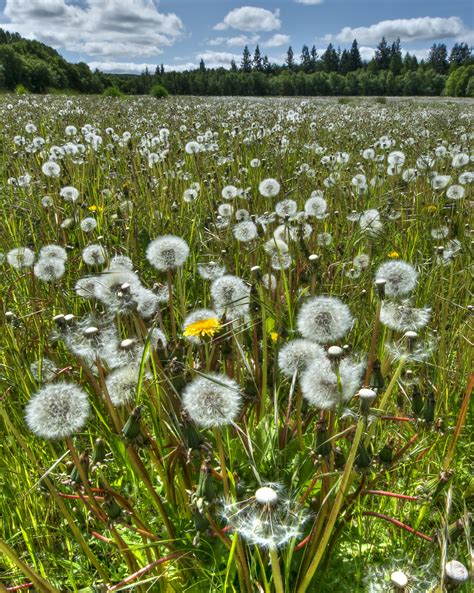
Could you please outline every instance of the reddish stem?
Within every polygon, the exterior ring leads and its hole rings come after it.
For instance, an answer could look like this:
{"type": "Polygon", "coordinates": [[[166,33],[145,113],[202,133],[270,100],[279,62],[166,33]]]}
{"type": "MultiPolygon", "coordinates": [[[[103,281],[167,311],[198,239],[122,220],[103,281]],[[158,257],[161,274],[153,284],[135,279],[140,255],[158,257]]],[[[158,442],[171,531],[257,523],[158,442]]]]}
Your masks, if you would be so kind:
{"type": "Polygon", "coordinates": [[[366,494],[370,494],[395,498],[403,500],[414,501],[418,501],[419,499],[418,497],[395,493],[387,491],[376,490],[372,490],[362,490],[361,493],[362,495],[366,494]]]}
{"type": "Polygon", "coordinates": [[[423,533],[416,530],[412,527],[403,523],[400,521],[384,514],[372,511],[366,511],[361,514],[367,516],[371,516],[379,518],[389,522],[396,526],[401,528],[423,539],[432,543],[433,542],[433,538],[423,533]]]}
{"type": "Polygon", "coordinates": [[[145,574],[157,566],[164,563],[174,559],[179,558],[185,555],[185,552],[177,552],[169,555],[165,557],[159,559],[147,565],[120,582],[111,587],[108,588],[108,591],[112,591],[116,590],[125,585],[145,574]]]}
{"type": "Polygon", "coordinates": [[[6,590],[9,591],[17,591],[33,587],[35,585],[32,583],[26,583],[24,584],[10,587],[6,587],[6,590]]]}
{"type": "Polygon", "coordinates": [[[410,422],[415,420],[415,419],[410,417],[392,416],[388,415],[379,416],[381,420],[388,420],[404,422],[410,422]]]}

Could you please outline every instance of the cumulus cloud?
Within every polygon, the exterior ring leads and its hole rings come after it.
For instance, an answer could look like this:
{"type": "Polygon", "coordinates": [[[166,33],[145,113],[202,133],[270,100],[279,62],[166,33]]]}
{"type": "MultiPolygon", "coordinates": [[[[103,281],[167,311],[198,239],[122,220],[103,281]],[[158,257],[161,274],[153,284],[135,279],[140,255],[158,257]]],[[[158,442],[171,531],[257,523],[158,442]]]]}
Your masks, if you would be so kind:
{"type": "Polygon", "coordinates": [[[158,0],[84,0],[83,4],[72,4],[64,0],[7,0],[3,13],[9,22],[3,23],[0,27],[18,32],[26,37],[36,39],[59,49],[84,53],[103,58],[112,58],[125,55],[129,57],[148,57],[161,53],[163,47],[171,45],[184,34],[184,27],[180,18],[174,13],[161,13],[158,8],[158,0]]]}
{"type": "Polygon", "coordinates": [[[260,35],[238,35],[240,36],[229,37],[231,38],[223,37],[219,37],[213,38],[208,40],[209,45],[214,46],[219,46],[224,45],[228,47],[242,47],[242,48],[246,45],[252,45],[258,43],[260,39],[260,35]]]}
{"type": "Polygon", "coordinates": [[[288,44],[290,41],[290,36],[285,34],[274,34],[271,38],[266,41],[262,42],[262,45],[269,48],[277,47],[288,44]]]}
{"type": "Polygon", "coordinates": [[[203,59],[207,67],[230,67],[231,61],[234,60],[238,65],[240,62],[242,56],[228,52],[220,52],[208,50],[201,53],[197,56],[198,60],[203,59]]]}
{"type": "Polygon", "coordinates": [[[322,4],[324,0],[295,0],[296,3],[307,5],[318,5],[322,4]]]}
{"type": "MultiPolygon", "coordinates": [[[[154,73],[158,64],[112,61],[92,61],[87,63],[92,70],[99,69],[100,71],[109,73],[128,74],[138,74],[143,73],[147,67],[150,73],[154,73]]],[[[198,68],[199,64],[192,62],[188,62],[181,64],[164,64],[165,71],[177,71],[192,70],[198,68]]]]}
{"type": "Polygon", "coordinates": [[[250,6],[244,6],[230,11],[221,22],[214,26],[214,30],[225,30],[230,28],[245,32],[268,32],[279,29],[281,25],[281,21],[279,17],[279,10],[272,12],[266,9],[250,6]]]}
{"type": "Polygon", "coordinates": [[[436,17],[421,17],[419,18],[385,20],[366,27],[344,27],[340,32],[335,35],[326,35],[324,39],[327,41],[337,41],[343,43],[351,43],[353,39],[357,39],[359,43],[366,44],[378,43],[384,35],[388,41],[392,41],[399,37],[403,41],[434,40],[446,38],[458,38],[467,32],[465,25],[459,17],[450,17],[446,18],[436,17]]]}

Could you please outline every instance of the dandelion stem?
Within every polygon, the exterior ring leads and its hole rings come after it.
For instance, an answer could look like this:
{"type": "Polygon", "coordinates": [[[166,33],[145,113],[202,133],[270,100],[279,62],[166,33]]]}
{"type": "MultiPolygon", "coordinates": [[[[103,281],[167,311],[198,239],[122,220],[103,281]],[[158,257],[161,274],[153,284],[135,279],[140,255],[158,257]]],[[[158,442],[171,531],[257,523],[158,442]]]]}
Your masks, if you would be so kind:
{"type": "Polygon", "coordinates": [[[370,348],[368,357],[367,368],[364,383],[365,387],[369,385],[370,378],[372,374],[373,365],[376,355],[378,337],[380,322],[380,317],[382,304],[382,300],[378,299],[375,316],[373,330],[371,338],[370,348]]]}
{"type": "Polygon", "coordinates": [[[221,470],[225,498],[228,500],[230,499],[230,490],[225,457],[225,453],[222,440],[221,434],[219,428],[215,427],[213,430],[215,436],[218,452],[221,470]]]}
{"type": "Polygon", "coordinates": [[[13,549],[8,546],[1,538],[0,541],[0,551],[28,578],[35,584],[39,591],[46,593],[59,593],[59,591],[44,579],[17,556],[13,549]]]}
{"type": "Polygon", "coordinates": [[[274,546],[270,547],[269,554],[272,568],[273,580],[276,593],[284,593],[284,589],[280,566],[277,549],[274,546]]]}

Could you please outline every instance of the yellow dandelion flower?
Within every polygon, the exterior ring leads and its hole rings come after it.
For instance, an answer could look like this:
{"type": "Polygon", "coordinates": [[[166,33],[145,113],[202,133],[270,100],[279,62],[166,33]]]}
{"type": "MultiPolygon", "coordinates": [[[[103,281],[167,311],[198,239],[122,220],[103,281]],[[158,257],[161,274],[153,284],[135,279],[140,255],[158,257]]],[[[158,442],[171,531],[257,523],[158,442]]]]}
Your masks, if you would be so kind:
{"type": "Polygon", "coordinates": [[[400,255],[397,251],[393,251],[389,253],[388,252],[388,257],[392,259],[397,259],[401,256],[400,255]]]}
{"type": "Polygon", "coordinates": [[[270,333],[270,337],[273,342],[276,343],[279,338],[279,333],[274,331],[270,333]]]}
{"type": "Polygon", "coordinates": [[[433,213],[437,211],[437,206],[433,204],[429,204],[424,207],[424,210],[429,213],[433,213]]]}
{"type": "Polygon", "coordinates": [[[103,212],[104,210],[105,209],[101,206],[94,204],[88,207],[88,209],[89,211],[94,212],[103,212]]]}
{"type": "Polygon", "coordinates": [[[220,330],[222,326],[218,318],[209,318],[207,319],[201,320],[191,323],[186,326],[184,330],[183,335],[187,337],[211,337],[220,330]]]}

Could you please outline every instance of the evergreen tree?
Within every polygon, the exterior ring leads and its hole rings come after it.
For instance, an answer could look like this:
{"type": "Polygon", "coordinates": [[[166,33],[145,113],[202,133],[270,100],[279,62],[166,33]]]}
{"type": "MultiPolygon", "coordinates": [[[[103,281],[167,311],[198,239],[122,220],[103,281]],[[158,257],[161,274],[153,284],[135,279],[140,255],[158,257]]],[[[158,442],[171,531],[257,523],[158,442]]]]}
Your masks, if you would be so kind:
{"type": "Polygon", "coordinates": [[[397,76],[401,73],[403,65],[403,60],[402,56],[400,38],[396,38],[398,39],[394,42],[393,41],[390,51],[389,71],[395,76],[397,76]]]}
{"type": "Polygon", "coordinates": [[[362,67],[362,61],[359,49],[357,40],[354,38],[350,51],[350,71],[355,71],[362,67]]]}
{"type": "Polygon", "coordinates": [[[237,65],[234,59],[232,59],[231,62],[230,68],[232,72],[237,72],[238,68],[237,69],[237,65]]]}
{"type": "Polygon", "coordinates": [[[244,48],[241,63],[241,70],[244,72],[250,72],[252,69],[251,55],[247,45],[244,48]]]}
{"type": "Polygon", "coordinates": [[[259,46],[258,44],[255,49],[253,60],[253,68],[258,71],[262,71],[263,69],[263,62],[259,46]]]}
{"type": "Polygon", "coordinates": [[[203,59],[204,58],[201,58],[199,66],[199,70],[202,72],[205,72],[206,70],[205,63],[203,59]]]}
{"type": "Polygon", "coordinates": [[[301,55],[301,64],[303,71],[307,73],[311,72],[312,68],[311,57],[309,49],[307,45],[303,45],[301,55]]]}
{"type": "Polygon", "coordinates": [[[450,54],[449,59],[450,64],[457,66],[468,64],[471,60],[471,52],[467,44],[463,42],[461,43],[455,43],[452,49],[450,54]]]}
{"type": "Polygon", "coordinates": [[[272,66],[270,63],[267,55],[264,55],[263,62],[263,71],[268,74],[270,74],[272,71],[272,66]]]}
{"type": "Polygon", "coordinates": [[[346,74],[351,71],[351,55],[349,51],[345,49],[344,49],[341,55],[339,63],[339,70],[341,74],[346,74]]]}
{"type": "Polygon", "coordinates": [[[290,70],[294,69],[295,65],[294,57],[294,53],[291,46],[288,47],[287,53],[286,64],[289,70],[290,68],[290,70]]]}
{"type": "Polygon", "coordinates": [[[317,52],[316,47],[317,46],[313,45],[310,53],[311,57],[311,70],[314,71],[316,70],[318,60],[318,56],[317,52]]]}
{"type": "Polygon", "coordinates": [[[321,58],[322,63],[324,71],[328,73],[333,72],[337,72],[339,67],[339,58],[337,52],[334,48],[332,44],[330,43],[321,58]]]}
{"type": "Polygon", "coordinates": [[[389,68],[389,64],[392,52],[391,49],[386,40],[383,36],[382,39],[378,45],[376,49],[374,59],[377,66],[379,70],[385,70],[389,68]]]}
{"type": "Polygon", "coordinates": [[[443,43],[438,44],[434,43],[430,49],[427,62],[428,66],[432,68],[436,72],[440,74],[447,74],[449,66],[448,63],[448,53],[446,45],[443,43]]]}

